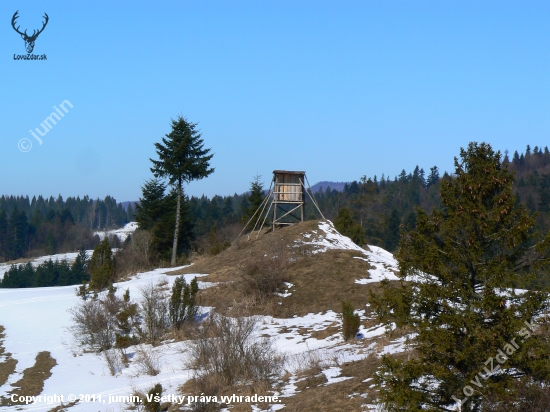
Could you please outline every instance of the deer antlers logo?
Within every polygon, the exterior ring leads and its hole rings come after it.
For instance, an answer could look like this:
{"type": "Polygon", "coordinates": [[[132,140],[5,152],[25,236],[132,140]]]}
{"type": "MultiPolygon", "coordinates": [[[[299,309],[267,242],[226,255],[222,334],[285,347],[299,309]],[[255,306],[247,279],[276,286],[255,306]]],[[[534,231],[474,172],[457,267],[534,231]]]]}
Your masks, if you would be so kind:
{"type": "Polygon", "coordinates": [[[16,21],[18,17],[18,11],[16,11],[13,16],[11,22],[12,26],[17,33],[21,35],[22,38],[25,42],[25,46],[28,53],[32,53],[34,48],[35,42],[40,33],[44,30],[49,20],[48,14],[44,13],[45,20],[41,29],[39,30],[34,30],[32,35],[30,37],[27,33],[26,29],[23,33],[19,29],[20,26],[15,27],[16,21]]]}

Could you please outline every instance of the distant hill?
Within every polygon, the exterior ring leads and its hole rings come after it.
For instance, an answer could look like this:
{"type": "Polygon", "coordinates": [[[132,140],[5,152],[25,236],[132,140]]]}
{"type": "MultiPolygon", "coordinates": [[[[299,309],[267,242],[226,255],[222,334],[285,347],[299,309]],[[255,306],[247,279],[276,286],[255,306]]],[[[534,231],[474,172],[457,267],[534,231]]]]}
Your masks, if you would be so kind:
{"type": "Polygon", "coordinates": [[[350,182],[338,182],[326,181],[322,181],[313,185],[312,188],[313,192],[315,193],[322,189],[324,191],[328,187],[332,188],[330,189],[332,190],[336,190],[340,192],[342,192],[346,183],[350,184],[348,183],[350,182]]]}

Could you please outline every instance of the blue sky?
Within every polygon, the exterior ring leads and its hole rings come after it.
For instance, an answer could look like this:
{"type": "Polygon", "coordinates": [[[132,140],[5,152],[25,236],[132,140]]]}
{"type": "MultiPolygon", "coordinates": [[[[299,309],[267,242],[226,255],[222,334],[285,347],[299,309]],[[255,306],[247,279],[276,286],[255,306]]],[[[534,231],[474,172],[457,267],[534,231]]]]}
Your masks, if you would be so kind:
{"type": "Polygon", "coordinates": [[[207,1],[106,1],[80,2],[3,0],[0,4],[0,154],[0,194],[113,197],[120,201],[138,199],[143,182],[151,177],[149,157],[155,157],[154,144],[170,131],[170,119],[181,115],[198,124],[206,147],[212,148],[215,174],[187,186],[187,194],[212,196],[245,192],[257,172],[268,185],[273,169],[305,170],[312,184],[320,180],[349,181],[365,176],[396,175],[404,168],[411,172],[416,164],[428,171],[432,165],[452,172],[454,156],[471,141],[485,141],[502,151],[523,151],[527,145],[549,146],[550,116],[550,2],[501,1],[207,1]],[[47,54],[47,61],[14,61],[14,54],[25,54],[24,42],[9,24],[16,9],[19,13],[18,25],[30,32],[41,27],[43,12],[48,13],[50,21],[37,40],[33,54],[47,54]],[[74,106],[39,142],[29,134],[65,99],[74,106]],[[18,142],[26,137],[34,146],[27,152],[19,151],[18,142]]]}

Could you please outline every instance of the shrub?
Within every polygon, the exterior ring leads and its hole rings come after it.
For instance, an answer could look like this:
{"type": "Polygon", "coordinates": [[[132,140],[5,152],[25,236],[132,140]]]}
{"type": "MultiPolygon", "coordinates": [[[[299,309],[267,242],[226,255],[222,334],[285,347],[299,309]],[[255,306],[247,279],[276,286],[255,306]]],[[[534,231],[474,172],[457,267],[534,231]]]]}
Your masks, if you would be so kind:
{"type": "Polygon", "coordinates": [[[120,357],[118,351],[111,349],[107,349],[103,351],[103,355],[105,359],[108,368],[111,375],[114,376],[122,369],[122,362],[120,357]]]}
{"type": "Polygon", "coordinates": [[[170,324],[169,317],[169,308],[165,291],[165,284],[159,283],[144,285],[139,288],[141,296],[140,305],[140,311],[143,325],[142,334],[146,341],[151,344],[155,343],[164,335],[170,324]]]}
{"type": "Polygon", "coordinates": [[[160,412],[161,408],[160,399],[162,396],[163,389],[161,384],[157,383],[148,393],[150,399],[150,402],[147,398],[144,402],[144,407],[146,412],[160,412]]]}
{"type": "Polygon", "coordinates": [[[110,349],[115,339],[116,325],[114,317],[110,315],[108,308],[99,300],[92,299],[84,301],[79,305],[70,309],[69,312],[72,318],[73,324],[69,329],[80,347],[82,347],[86,350],[90,350],[98,353],[104,350],[110,349]]]}
{"type": "Polygon", "coordinates": [[[160,398],[162,397],[163,389],[161,384],[157,383],[154,387],[149,390],[147,394],[145,394],[142,392],[135,391],[133,395],[134,403],[128,409],[147,412],[160,412],[161,410],[160,398]]]}
{"type": "Polygon", "coordinates": [[[258,259],[246,262],[241,268],[241,279],[246,293],[252,294],[261,299],[274,294],[283,290],[285,282],[289,282],[289,276],[287,270],[289,263],[286,250],[282,250],[278,254],[267,254],[258,259]]]}
{"type": "Polygon", "coordinates": [[[138,338],[134,336],[124,335],[117,333],[115,337],[115,342],[114,346],[115,348],[123,350],[140,342],[138,338]]]}
{"type": "Polygon", "coordinates": [[[351,303],[343,301],[342,306],[343,336],[345,341],[355,337],[357,331],[360,325],[360,320],[359,315],[354,313],[354,309],[351,303]]]}
{"type": "Polygon", "coordinates": [[[265,382],[282,371],[284,360],[273,347],[270,339],[257,336],[258,322],[257,317],[227,317],[212,313],[209,318],[200,325],[198,338],[192,344],[190,368],[194,370],[194,379],[199,391],[209,395],[215,395],[224,388],[232,386],[240,382],[265,382]]]}
{"type": "Polygon", "coordinates": [[[123,349],[138,342],[138,333],[140,329],[140,318],[137,304],[123,300],[117,297],[114,293],[109,293],[100,299],[94,298],[84,300],[78,305],[68,310],[71,315],[73,324],[69,328],[78,346],[88,351],[101,352],[112,348],[123,349]]]}
{"type": "Polygon", "coordinates": [[[143,345],[139,345],[136,349],[136,354],[135,363],[139,374],[146,374],[151,376],[155,376],[160,373],[160,354],[156,351],[150,346],[143,345]]]}
{"type": "Polygon", "coordinates": [[[193,319],[196,313],[195,297],[198,291],[198,283],[195,277],[188,285],[183,276],[179,276],[175,280],[172,288],[172,292],[169,303],[169,313],[172,326],[177,329],[181,328],[184,321],[193,319]]]}

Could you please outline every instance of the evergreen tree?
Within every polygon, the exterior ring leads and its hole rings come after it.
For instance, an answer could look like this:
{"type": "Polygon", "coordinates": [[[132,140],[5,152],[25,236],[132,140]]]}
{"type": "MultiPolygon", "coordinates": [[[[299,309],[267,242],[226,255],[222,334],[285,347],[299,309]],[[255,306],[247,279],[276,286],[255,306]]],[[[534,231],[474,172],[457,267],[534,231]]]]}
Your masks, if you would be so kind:
{"type": "Polygon", "coordinates": [[[241,206],[242,210],[241,219],[242,224],[246,224],[250,221],[249,226],[247,227],[252,228],[254,225],[254,220],[251,221],[249,220],[254,216],[257,220],[258,217],[259,209],[265,197],[263,185],[261,181],[261,176],[257,174],[252,182],[250,182],[250,186],[249,193],[246,197],[246,201],[243,202],[241,206]]]}
{"type": "Polygon", "coordinates": [[[350,209],[346,207],[342,207],[339,211],[336,219],[334,223],[336,229],[342,234],[349,237],[352,241],[358,245],[364,244],[364,231],[360,224],[353,219],[352,214],[350,209]]]}
{"type": "Polygon", "coordinates": [[[157,383],[154,387],[149,390],[148,394],[144,397],[143,401],[143,407],[146,412],[161,412],[161,403],[160,401],[162,396],[163,390],[161,383],[157,383]]]}
{"type": "MultiPolygon", "coordinates": [[[[174,227],[176,220],[175,214],[177,210],[177,194],[176,190],[172,190],[164,197],[162,205],[163,214],[153,228],[153,246],[157,255],[161,258],[167,260],[172,258],[169,254],[173,245],[173,239],[174,227]]],[[[177,254],[188,253],[191,249],[191,243],[194,239],[193,229],[193,225],[191,221],[189,200],[183,191],[181,196],[178,219],[179,223],[177,247],[177,254]]]]}
{"type": "Polygon", "coordinates": [[[8,230],[8,222],[6,213],[3,209],[1,210],[0,211],[0,257],[5,256],[6,254],[6,242],[8,230]]]}
{"type": "Polygon", "coordinates": [[[90,287],[97,290],[102,290],[111,285],[114,280],[114,268],[112,252],[108,239],[106,237],[101,243],[94,248],[89,268],[91,276],[90,287]]]}
{"type": "Polygon", "coordinates": [[[28,243],[28,226],[27,217],[24,211],[20,210],[16,207],[11,214],[8,222],[6,240],[6,255],[7,260],[17,259],[23,257],[28,243]]]}
{"type": "Polygon", "coordinates": [[[398,245],[400,232],[400,225],[401,223],[399,215],[396,209],[393,209],[390,215],[386,220],[385,241],[384,247],[389,251],[394,251],[398,245]]]}
{"type": "Polygon", "coordinates": [[[156,150],[159,160],[150,159],[154,165],[151,169],[156,178],[167,178],[170,184],[175,187],[177,195],[177,205],[175,213],[175,220],[171,264],[175,267],[178,247],[182,194],[182,186],[184,182],[188,184],[192,181],[204,178],[214,172],[209,163],[214,154],[209,155],[210,149],[204,149],[200,133],[196,128],[197,124],[190,123],[181,116],[176,120],[172,120],[172,131],[163,138],[161,143],[155,143],[156,150]]]}
{"type": "Polygon", "coordinates": [[[233,205],[233,201],[232,197],[229,197],[229,196],[224,198],[222,213],[225,224],[232,223],[236,221],[234,209],[233,205]]]}
{"type": "Polygon", "coordinates": [[[55,254],[55,240],[52,231],[49,231],[47,237],[46,236],[45,247],[46,253],[47,255],[51,255],[55,254]]]}
{"type": "Polygon", "coordinates": [[[518,205],[512,191],[513,175],[500,161],[500,153],[495,153],[488,144],[470,143],[467,150],[461,149],[461,161],[455,159],[455,178],[444,178],[441,187],[442,210],[435,210],[429,215],[419,209],[416,229],[402,237],[396,255],[399,265],[401,282],[383,282],[381,295],[370,297],[381,320],[409,326],[417,334],[415,338],[416,357],[401,361],[385,355],[377,376],[381,398],[389,411],[454,410],[461,403],[461,411],[491,410],[490,406],[483,409],[484,393],[515,395],[513,383],[519,379],[536,383],[544,382],[550,375],[550,343],[541,334],[532,336],[525,323],[531,327],[549,307],[548,293],[538,291],[516,292],[517,284],[523,279],[533,277],[535,272],[547,270],[550,265],[550,235],[538,243],[533,219],[522,205],[518,205]],[[499,372],[494,374],[486,366],[502,351],[504,359],[498,360],[499,372]]]}
{"type": "Polygon", "coordinates": [[[85,265],[79,264],[83,261],[80,253],[71,267],[66,260],[56,261],[49,260],[38,265],[36,268],[29,262],[24,265],[12,265],[9,270],[5,273],[3,278],[0,282],[0,288],[18,288],[39,287],[62,286],[77,284],[90,278],[85,271],[85,265]]]}
{"type": "Polygon", "coordinates": [[[89,258],[87,253],[85,249],[81,248],[71,267],[71,284],[76,284],[85,282],[90,280],[90,276],[88,270],[89,258]]]}
{"type": "Polygon", "coordinates": [[[435,184],[439,179],[439,172],[437,166],[433,166],[435,167],[430,168],[430,173],[427,179],[427,183],[426,181],[428,187],[435,184]]]}
{"type": "Polygon", "coordinates": [[[351,303],[344,301],[342,303],[342,331],[345,342],[355,337],[360,325],[360,319],[359,315],[354,312],[354,309],[351,303]]]}
{"type": "Polygon", "coordinates": [[[135,214],[135,204],[134,202],[130,202],[128,205],[126,212],[127,213],[127,217],[129,221],[134,221],[135,219],[134,212],[135,214]]]}
{"type": "Polygon", "coordinates": [[[142,188],[142,195],[135,207],[135,221],[139,224],[139,228],[145,230],[152,229],[155,225],[162,217],[165,212],[163,209],[163,202],[165,195],[166,185],[157,178],[147,180],[142,188]]]}
{"type": "Polygon", "coordinates": [[[24,265],[11,265],[9,270],[5,273],[0,283],[0,288],[23,288],[32,287],[34,283],[34,279],[35,271],[30,262],[28,262],[24,265]]]}
{"type": "Polygon", "coordinates": [[[423,168],[421,168],[419,172],[419,179],[422,186],[425,187],[427,183],[425,177],[425,172],[423,168]]]}
{"type": "Polygon", "coordinates": [[[175,280],[172,288],[172,292],[169,303],[169,313],[171,322],[174,327],[179,329],[184,321],[191,319],[196,315],[195,297],[198,291],[198,283],[195,277],[188,285],[183,276],[179,276],[175,280]]]}
{"type": "MultiPolygon", "coordinates": [[[[140,229],[149,230],[152,234],[152,244],[154,253],[158,258],[165,259],[170,259],[169,253],[173,244],[174,225],[176,220],[175,214],[177,209],[177,193],[175,189],[165,195],[166,186],[163,182],[155,178],[146,182],[142,188],[142,197],[136,205],[135,219],[138,224],[140,229]]],[[[179,227],[178,232],[177,253],[188,252],[191,247],[191,241],[194,239],[193,228],[191,221],[189,199],[182,191],[182,196],[179,209],[179,227]]]]}
{"type": "Polygon", "coordinates": [[[546,174],[548,175],[543,175],[539,181],[539,191],[540,197],[539,206],[538,210],[542,212],[546,213],[550,211],[550,175],[546,174]]]}

